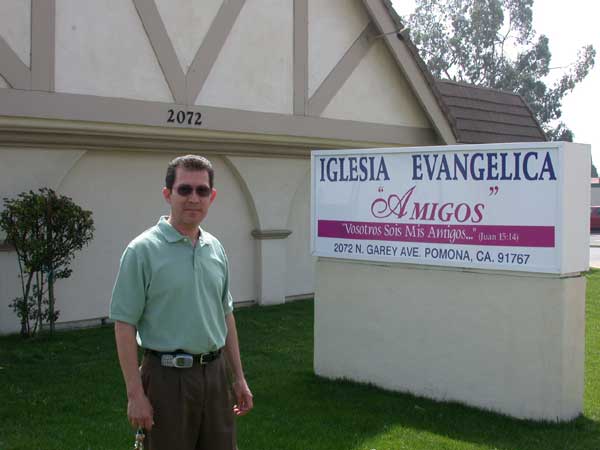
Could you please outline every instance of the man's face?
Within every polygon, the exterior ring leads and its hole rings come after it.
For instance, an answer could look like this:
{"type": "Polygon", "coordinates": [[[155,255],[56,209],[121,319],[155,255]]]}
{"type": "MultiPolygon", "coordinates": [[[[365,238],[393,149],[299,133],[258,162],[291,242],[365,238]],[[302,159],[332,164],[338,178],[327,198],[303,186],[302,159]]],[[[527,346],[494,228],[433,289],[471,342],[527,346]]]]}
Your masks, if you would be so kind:
{"type": "Polygon", "coordinates": [[[163,195],[165,199],[171,206],[171,223],[176,226],[181,226],[185,228],[190,228],[199,226],[206,216],[210,205],[212,204],[216,195],[216,190],[210,188],[209,181],[209,173],[205,170],[197,171],[193,170],[189,170],[179,167],[176,170],[175,180],[172,189],[163,188],[163,195]]]}

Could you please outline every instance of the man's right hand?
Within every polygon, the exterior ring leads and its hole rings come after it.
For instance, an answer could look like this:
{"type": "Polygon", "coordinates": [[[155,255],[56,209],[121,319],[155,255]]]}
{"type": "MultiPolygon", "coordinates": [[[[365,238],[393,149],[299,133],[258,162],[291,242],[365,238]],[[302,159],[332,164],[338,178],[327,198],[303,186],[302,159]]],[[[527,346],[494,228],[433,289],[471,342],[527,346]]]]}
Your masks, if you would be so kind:
{"type": "Polygon", "coordinates": [[[128,404],[127,411],[128,419],[133,427],[141,427],[149,431],[154,424],[153,417],[153,408],[145,394],[142,385],[140,373],[138,366],[138,351],[136,339],[136,327],[128,323],[117,321],[115,323],[115,334],[117,350],[120,364],[122,370],[127,392],[128,404]]]}
{"type": "Polygon", "coordinates": [[[154,424],[153,415],[153,409],[147,397],[142,391],[133,395],[128,398],[128,405],[127,410],[128,418],[132,426],[135,428],[141,427],[147,431],[151,430],[154,424]]]}

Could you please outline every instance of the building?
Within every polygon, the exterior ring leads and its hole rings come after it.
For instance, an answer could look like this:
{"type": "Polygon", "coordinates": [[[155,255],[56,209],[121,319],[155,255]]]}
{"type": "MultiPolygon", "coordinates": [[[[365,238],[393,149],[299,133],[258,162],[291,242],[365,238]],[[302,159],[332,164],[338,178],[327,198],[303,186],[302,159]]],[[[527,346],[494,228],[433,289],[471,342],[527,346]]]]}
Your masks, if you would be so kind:
{"type": "MultiPolygon", "coordinates": [[[[93,212],[97,231],[93,242],[77,256],[72,277],[56,284],[61,323],[105,318],[121,252],[129,240],[156,222],[167,210],[160,193],[167,163],[176,155],[192,153],[206,154],[215,164],[218,195],[205,226],[222,240],[229,254],[233,296],[237,302],[279,303],[311,294],[314,290],[314,262],[309,253],[310,149],[432,145],[462,142],[488,142],[484,126],[502,128],[500,140],[535,138],[535,126],[510,121],[528,110],[525,105],[495,105],[487,121],[468,116],[470,107],[453,104],[461,96],[475,106],[496,94],[433,80],[400,27],[388,0],[177,0],[87,0],[5,0],[0,3],[0,197],[10,197],[26,190],[49,186],[93,212]]],[[[18,320],[6,306],[19,294],[17,257],[6,243],[0,247],[0,333],[18,332],[18,320]]],[[[518,98],[509,94],[497,94],[503,99],[518,98]]]]}

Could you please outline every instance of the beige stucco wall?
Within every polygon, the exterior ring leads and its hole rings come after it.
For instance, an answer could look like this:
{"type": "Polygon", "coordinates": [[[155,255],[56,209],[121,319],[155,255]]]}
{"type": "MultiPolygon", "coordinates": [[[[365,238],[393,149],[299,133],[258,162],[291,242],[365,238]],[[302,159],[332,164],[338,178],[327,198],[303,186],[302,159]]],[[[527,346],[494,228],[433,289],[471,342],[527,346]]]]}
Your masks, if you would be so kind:
{"type": "Polygon", "coordinates": [[[372,47],[330,103],[323,112],[322,117],[379,123],[427,128],[431,126],[411,89],[382,41],[378,40],[372,47]]]}
{"type": "MultiPolygon", "coordinates": [[[[61,311],[60,321],[72,321],[106,316],[111,292],[121,253],[128,242],[139,233],[155,224],[161,214],[168,214],[168,208],[161,195],[166,165],[176,155],[168,153],[122,152],[90,151],[81,156],[82,152],[66,151],[0,150],[0,197],[11,196],[26,189],[33,189],[46,185],[57,188],[59,192],[70,197],[81,206],[93,212],[96,230],[94,240],[75,258],[72,277],[57,283],[58,307],[61,311]],[[18,155],[20,164],[8,163],[18,155]],[[10,178],[1,171],[13,173],[10,178]],[[21,180],[17,187],[14,180],[21,180]]],[[[246,198],[237,180],[221,157],[211,156],[216,172],[215,180],[218,194],[204,226],[223,242],[230,260],[232,294],[236,302],[257,299],[256,272],[256,243],[250,233],[255,227],[246,198]]],[[[18,330],[18,320],[6,306],[18,293],[16,254],[0,252],[0,334],[18,330]]]]}
{"type": "Polygon", "coordinates": [[[369,18],[360,0],[308,0],[308,96],[312,96],[328,74],[351,46],[369,22],[369,18]]]}
{"type": "Polygon", "coordinates": [[[292,114],[293,84],[293,0],[252,0],[245,3],[205,84],[197,99],[196,104],[237,108],[247,110],[292,114]]]}
{"type": "Polygon", "coordinates": [[[284,229],[290,212],[292,199],[302,181],[308,176],[307,171],[310,167],[308,159],[229,156],[228,159],[233,165],[244,181],[249,192],[253,199],[258,217],[257,227],[261,229],[284,229]]]}
{"type": "Polygon", "coordinates": [[[0,36],[5,39],[9,46],[14,50],[17,55],[25,65],[30,66],[30,60],[31,30],[30,22],[31,14],[31,0],[4,0],[0,2],[0,36]]]}
{"type": "Polygon", "coordinates": [[[258,293],[262,303],[275,303],[278,297],[280,303],[284,297],[300,295],[314,292],[314,259],[310,255],[310,166],[308,158],[278,158],[229,156],[228,160],[237,173],[254,204],[257,218],[257,230],[265,232],[276,230],[290,232],[289,236],[276,239],[266,239],[257,241],[259,260],[258,286],[272,285],[272,289],[264,289],[258,293]]]}
{"type": "Polygon", "coordinates": [[[187,73],[189,68],[198,49],[219,9],[223,2],[222,0],[202,0],[202,2],[186,0],[155,0],[156,5],[182,67],[183,71],[187,73]]]}
{"type": "Polygon", "coordinates": [[[27,148],[20,148],[0,147],[0,188],[1,198],[14,196],[24,191],[46,187],[56,189],[73,166],[86,151],[80,150],[50,150],[27,148]]]}
{"type": "Polygon", "coordinates": [[[89,0],[56,0],[56,39],[55,88],[57,92],[61,92],[169,102],[173,99],[160,67],[132,1],[112,0],[99,1],[89,0]]]}
{"type": "Polygon", "coordinates": [[[21,295],[18,276],[19,272],[16,256],[13,252],[0,252],[0,334],[18,332],[20,328],[19,318],[9,309],[9,305],[14,298],[21,295]]]}
{"type": "Polygon", "coordinates": [[[310,171],[307,167],[304,179],[300,183],[292,201],[286,228],[293,231],[287,240],[286,257],[286,296],[295,296],[309,294],[315,292],[315,280],[316,258],[310,255],[310,171]]]}
{"type": "MultiPolygon", "coordinates": [[[[74,260],[72,277],[57,283],[58,307],[61,311],[60,321],[75,321],[106,316],[112,287],[122,251],[131,239],[155,223],[160,215],[169,213],[161,194],[166,166],[176,154],[157,152],[138,152],[14,149],[0,148],[0,197],[12,197],[23,191],[48,186],[69,197],[85,209],[92,210],[96,229],[94,239],[74,260]]],[[[215,183],[218,193],[204,226],[224,243],[230,261],[232,294],[236,302],[259,300],[261,279],[261,248],[265,255],[265,276],[268,281],[278,269],[282,274],[277,278],[282,297],[311,293],[314,289],[314,261],[309,252],[309,159],[244,157],[208,155],[215,167],[215,183]],[[287,239],[260,241],[251,236],[251,231],[261,229],[289,229],[292,233],[287,239]]],[[[18,318],[6,307],[19,292],[15,252],[0,252],[0,334],[18,331],[18,318]]]]}
{"type": "Polygon", "coordinates": [[[582,411],[583,387],[585,311],[585,278],[580,276],[569,278],[502,273],[476,272],[398,265],[370,264],[321,259],[317,265],[317,284],[315,304],[315,372],[330,378],[344,378],[371,383],[392,390],[405,391],[444,401],[453,400],[523,418],[551,420],[566,420],[574,418],[582,411]]]}
{"type": "MultiPolygon", "coordinates": [[[[56,0],[54,85],[57,92],[173,103],[173,98],[157,57],[133,1],[109,0],[100,2],[89,0],[56,0]]],[[[294,44],[294,12],[292,0],[251,0],[244,4],[194,104],[285,114],[293,114],[294,44]]],[[[383,40],[379,39],[322,114],[322,117],[385,124],[431,127],[395,62],[385,47],[383,40]]],[[[312,96],[326,77],[341,59],[369,22],[369,17],[360,0],[333,0],[326,2],[310,0],[308,4],[308,97],[312,96]]],[[[161,0],[155,3],[183,73],[187,72],[223,1],[161,0]]],[[[0,34],[27,66],[30,60],[31,30],[31,1],[7,0],[0,5],[0,34]]],[[[7,87],[1,80],[0,87],[7,87]]]]}

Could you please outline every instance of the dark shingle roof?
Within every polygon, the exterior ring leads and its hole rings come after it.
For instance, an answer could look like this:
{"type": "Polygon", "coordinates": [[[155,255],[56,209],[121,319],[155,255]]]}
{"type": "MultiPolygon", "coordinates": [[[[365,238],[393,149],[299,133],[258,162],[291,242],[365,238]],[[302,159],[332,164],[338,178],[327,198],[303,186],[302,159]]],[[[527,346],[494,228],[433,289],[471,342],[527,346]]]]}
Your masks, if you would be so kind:
{"type": "Polygon", "coordinates": [[[520,95],[487,88],[478,87],[466,84],[442,80],[435,80],[439,100],[443,105],[458,142],[463,143],[525,142],[530,141],[547,141],[546,137],[530,108],[520,95]]]}

